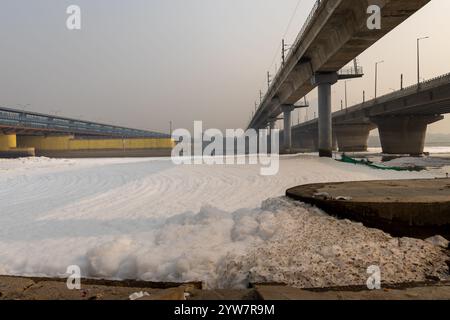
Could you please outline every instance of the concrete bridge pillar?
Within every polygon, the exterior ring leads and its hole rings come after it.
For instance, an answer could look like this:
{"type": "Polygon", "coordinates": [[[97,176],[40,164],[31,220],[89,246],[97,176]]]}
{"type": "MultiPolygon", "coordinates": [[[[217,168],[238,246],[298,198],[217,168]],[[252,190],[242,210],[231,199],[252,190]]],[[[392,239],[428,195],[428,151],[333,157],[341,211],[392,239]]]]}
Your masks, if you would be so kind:
{"type": "Polygon", "coordinates": [[[291,119],[291,115],[293,110],[295,110],[295,106],[291,105],[284,105],[280,108],[283,113],[284,121],[284,131],[283,129],[284,135],[284,148],[286,152],[290,152],[292,148],[292,136],[291,119]]]}
{"type": "Polygon", "coordinates": [[[378,126],[383,153],[390,154],[402,154],[419,155],[423,154],[426,135],[427,126],[432,123],[442,120],[444,117],[440,115],[407,115],[403,116],[394,116],[378,117],[370,119],[378,126]]]}
{"type": "Polygon", "coordinates": [[[316,73],[313,78],[313,85],[318,86],[318,93],[319,115],[318,124],[319,122],[319,147],[319,157],[332,157],[333,146],[332,131],[331,101],[331,86],[338,81],[338,77],[337,73],[316,73]]]}
{"type": "Polygon", "coordinates": [[[372,131],[376,126],[372,124],[343,124],[341,125],[335,125],[333,129],[336,135],[337,141],[339,147],[339,151],[344,152],[356,152],[367,151],[368,145],[368,140],[371,129],[372,131]]]}
{"type": "Polygon", "coordinates": [[[17,146],[16,134],[4,134],[0,133],[0,151],[5,151],[16,148],[17,146]]]}
{"type": "Polygon", "coordinates": [[[268,153],[272,153],[272,135],[273,131],[275,128],[275,121],[273,120],[268,123],[269,136],[268,137],[268,153]]]}

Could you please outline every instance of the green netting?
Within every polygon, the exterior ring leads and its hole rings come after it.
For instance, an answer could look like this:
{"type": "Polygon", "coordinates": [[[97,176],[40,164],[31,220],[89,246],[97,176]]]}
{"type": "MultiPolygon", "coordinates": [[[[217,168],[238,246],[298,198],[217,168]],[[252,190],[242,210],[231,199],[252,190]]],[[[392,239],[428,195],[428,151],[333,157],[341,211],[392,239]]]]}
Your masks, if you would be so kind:
{"type": "Polygon", "coordinates": [[[392,166],[394,167],[386,166],[381,164],[377,164],[367,159],[362,159],[358,160],[343,154],[340,160],[337,160],[342,162],[349,163],[357,165],[365,165],[372,168],[382,170],[406,171],[420,171],[425,170],[425,168],[417,166],[409,167],[398,167],[392,166]]]}

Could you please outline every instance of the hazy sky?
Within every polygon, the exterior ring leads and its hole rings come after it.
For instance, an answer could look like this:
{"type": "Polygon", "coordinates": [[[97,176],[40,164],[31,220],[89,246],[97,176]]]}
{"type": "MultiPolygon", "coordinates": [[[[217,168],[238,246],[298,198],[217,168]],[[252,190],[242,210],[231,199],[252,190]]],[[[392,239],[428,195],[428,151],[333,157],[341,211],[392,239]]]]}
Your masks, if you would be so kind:
{"type": "MultiPolygon", "coordinates": [[[[0,105],[30,110],[167,132],[171,119],[176,127],[191,128],[193,120],[203,120],[207,127],[226,128],[245,127],[259,95],[259,89],[265,89],[265,74],[277,53],[272,69],[280,62],[279,52],[281,41],[298,0],[37,0],[1,0],[0,19],[0,105]],[[82,12],[82,30],[70,32],[66,27],[66,8],[72,4],[80,5],[82,12]]],[[[416,77],[416,37],[429,35],[431,39],[422,41],[422,76],[427,79],[450,71],[450,0],[432,0],[430,4],[359,57],[360,64],[365,68],[365,78],[348,82],[349,105],[360,103],[364,88],[368,99],[374,94],[374,63],[379,60],[386,60],[379,68],[379,94],[387,93],[400,87],[400,73],[405,75],[405,85],[414,84],[416,77]]],[[[301,0],[299,8],[286,35],[287,42],[293,41],[312,5],[313,0],[301,0]]],[[[333,86],[334,110],[339,109],[344,95],[343,82],[333,86]]],[[[450,133],[449,118],[430,127],[430,131],[450,133]]],[[[309,112],[309,118],[315,113],[316,95],[315,91],[308,96],[313,105],[309,112]]]]}

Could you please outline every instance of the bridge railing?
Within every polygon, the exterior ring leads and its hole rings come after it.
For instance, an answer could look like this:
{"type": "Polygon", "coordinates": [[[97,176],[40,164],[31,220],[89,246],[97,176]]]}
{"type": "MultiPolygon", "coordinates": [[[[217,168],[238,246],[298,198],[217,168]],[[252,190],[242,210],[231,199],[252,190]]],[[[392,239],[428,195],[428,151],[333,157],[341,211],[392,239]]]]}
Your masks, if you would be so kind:
{"type": "Polygon", "coordinates": [[[344,68],[338,71],[338,75],[341,76],[358,76],[363,75],[364,71],[362,66],[358,66],[355,68],[356,67],[352,67],[344,68]]]}
{"type": "MultiPolygon", "coordinates": [[[[294,54],[295,50],[293,50],[293,48],[297,48],[302,40],[307,30],[310,26],[317,13],[319,8],[320,8],[321,4],[325,2],[325,0],[316,0],[316,1],[313,6],[310,13],[304,23],[299,33],[293,43],[293,44],[286,57],[286,61],[290,61],[289,60],[294,54]]],[[[279,70],[278,68],[276,75],[273,80],[272,84],[275,84],[278,79],[281,75],[282,66],[279,70]]],[[[270,90],[266,93],[268,94],[271,90],[270,90]]]]}
{"type": "Polygon", "coordinates": [[[356,106],[354,108],[361,106],[366,106],[379,103],[384,100],[390,100],[404,96],[422,90],[426,90],[438,86],[442,84],[446,84],[450,83],[450,72],[430,79],[420,83],[421,84],[416,84],[405,87],[403,89],[383,95],[356,106]]]}
{"type": "MultiPolygon", "coordinates": [[[[294,48],[298,46],[302,39],[306,31],[307,30],[321,5],[326,0],[316,0],[310,13],[302,27],[294,42],[292,47],[294,48]]],[[[293,53],[292,49],[288,54],[287,59],[293,54],[293,53]]]]}

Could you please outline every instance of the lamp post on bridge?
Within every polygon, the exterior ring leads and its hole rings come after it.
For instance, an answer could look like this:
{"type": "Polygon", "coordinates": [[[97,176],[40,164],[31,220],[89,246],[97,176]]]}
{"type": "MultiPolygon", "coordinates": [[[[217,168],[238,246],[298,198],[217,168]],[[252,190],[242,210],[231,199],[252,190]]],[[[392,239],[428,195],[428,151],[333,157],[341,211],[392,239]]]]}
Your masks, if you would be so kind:
{"type": "Polygon", "coordinates": [[[420,41],[423,40],[431,38],[428,36],[424,37],[417,38],[417,85],[420,86],[420,41]]]}
{"type": "Polygon", "coordinates": [[[376,62],[375,65],[375,96],[375,100],[377,97],[377,89],[378,73],[378,65],[385,62],[384,61],[383,59],[382,61],[376,62]]]}

